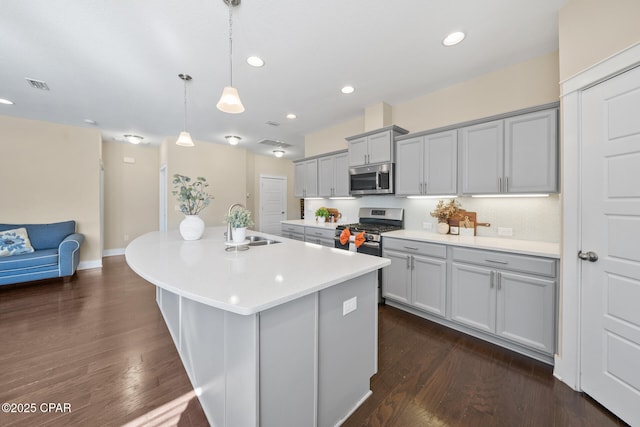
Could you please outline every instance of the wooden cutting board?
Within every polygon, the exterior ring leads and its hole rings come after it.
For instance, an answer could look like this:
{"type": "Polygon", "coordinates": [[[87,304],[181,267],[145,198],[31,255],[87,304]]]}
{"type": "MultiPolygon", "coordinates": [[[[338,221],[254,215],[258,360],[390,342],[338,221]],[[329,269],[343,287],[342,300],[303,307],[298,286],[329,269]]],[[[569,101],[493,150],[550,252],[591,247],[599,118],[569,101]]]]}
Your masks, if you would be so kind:
{"type": "Polygon", "coordinates": [[[456,216],[450,218],[449,221],[450,226],[457,226],[461,228],[464,221],[465,217],[468,217],[469,221],[473,223],[473,235],[476,236],[477,216],[477,212],[465,211],[461,210],[456,216]]]}

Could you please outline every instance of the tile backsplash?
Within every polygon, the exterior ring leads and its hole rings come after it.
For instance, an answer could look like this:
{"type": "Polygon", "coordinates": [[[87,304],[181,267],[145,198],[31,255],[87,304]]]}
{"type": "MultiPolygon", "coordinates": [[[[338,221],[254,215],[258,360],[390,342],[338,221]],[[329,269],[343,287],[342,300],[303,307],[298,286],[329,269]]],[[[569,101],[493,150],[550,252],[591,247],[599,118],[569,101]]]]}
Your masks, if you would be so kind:
{"type": "MultiPolygon", "coordinates": [[[[512,236],[503,238],[513,239],[552,242],[556,243],[560,241],[561,231],[561,211],[559,195],[553,194],[548,197],[538,198],[481,198],[461,197],[457,199],[465,210],[477,212],[477,221],[490,223],[491,227],[477,227],[477,236],[498,237],[498,227],[510,228],[514,231],[512,236]]],[[[405,229],[423,229],[423,222],[431,223],[434,234],[437,220],[429,215],[435,207],[439,199],[412,199],[390,196],[366,196],[352,200],[309,199],[305,200],[305,218],[314,218],[314,211],[321,206],[339,209],[343,216],[340,222],[356,222],[358,218],[358,208],[363,207],[399,207],[405,209],[405,229]]]]}

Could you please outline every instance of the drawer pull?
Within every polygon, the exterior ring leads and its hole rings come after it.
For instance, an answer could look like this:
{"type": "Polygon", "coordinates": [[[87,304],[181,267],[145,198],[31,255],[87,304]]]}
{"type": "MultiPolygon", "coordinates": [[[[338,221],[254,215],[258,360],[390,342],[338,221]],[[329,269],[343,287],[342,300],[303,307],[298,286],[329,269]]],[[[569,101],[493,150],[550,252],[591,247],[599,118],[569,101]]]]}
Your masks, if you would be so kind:
{"type": "Polygon", "coordinates": [[[486,262],[494,263],[498,264],[502,264],[504,265],[509,264],[507,263],[509,262],[505,261],[490,259],[485,259],[486,262]]]}
{"type": "Polygon", "coordinates": [[[404,246],[404,249],[413,250],[419,250],[417,249],[419,248],[415,247],[404,246]]]}

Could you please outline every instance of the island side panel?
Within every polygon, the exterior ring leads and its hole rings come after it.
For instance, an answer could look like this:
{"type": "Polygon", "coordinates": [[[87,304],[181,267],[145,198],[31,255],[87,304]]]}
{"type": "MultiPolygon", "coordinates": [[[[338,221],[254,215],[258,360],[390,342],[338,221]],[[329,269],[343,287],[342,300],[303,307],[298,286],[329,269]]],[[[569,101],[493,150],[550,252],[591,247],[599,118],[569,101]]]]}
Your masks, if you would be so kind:
{"type": "Polygon", "coordinates": [[[315,426],[317,394],[317,306],[318,294],[314,293],[260,313],[260,427],[315,426]]]}
{"type": "Polygon", "coordinates": [[[321,427],[338,425],[348,417],[370,394],[370,378],[377,372],[377,270],[324,290],[319,293],[319,359],[318,421],[317,425],[321,427]],[[344,303],[356,297],[357,309],[343,316],[344,303]]]}

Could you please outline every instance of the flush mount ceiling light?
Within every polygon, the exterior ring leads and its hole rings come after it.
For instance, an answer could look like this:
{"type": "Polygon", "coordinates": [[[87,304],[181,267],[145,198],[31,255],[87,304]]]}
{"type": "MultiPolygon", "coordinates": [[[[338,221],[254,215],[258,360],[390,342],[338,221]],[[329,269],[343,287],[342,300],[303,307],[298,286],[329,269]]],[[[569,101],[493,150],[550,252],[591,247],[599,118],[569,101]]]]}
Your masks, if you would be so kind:
{"type": "Polygon", "coordinates": [[[125,134],[124,137],[125,141],[135,145],[140,144],[144,138],[142,136],[130,134],[125,134]]]}
{"type": "Polygon", "coordinates": [[[229,15],[229,60],[230,80],[230,84],[224,88],[221,98],[217,104],[217,108],[221,111],[228,113],[235,114],[241,113],[245,111],[241,101],[237,89],[233,85],[233,78],[232,55],[233,50],[232,35],[232,8],[237,6],[240,4],[240,0],[223,0],[224,3],[228,5],[229,15]]]}
{"type": "Polygon", "coordinates": [[[286,115],[287,120],[288,119],[291,119],[292,120],[297,118],[296,114],[290,113],[286,115]]]}
{"type": "Polygon", "coordinates": [[[14,102],[8,99],[2,98],[0,98],[0,104],[10,105],[14,105],[14,102]]]}
{"type": "Polygon", "coordinates": [[[241,137],[238,136],[228,135],[224,137],[230,145],[239,145],[237,144],[241,141],[241,137]]]}
{"type": "Polygon", "coordinates": [[[260,57],[256,56],[251,56],[246,59],[247,62],[250,66],[258,68],[264,66],[265,62],[260,57]]]}
{"type": "Polygon", "coordinates": [[[443,45],[449,47],[449,46],[453,46],[463,41],[466,36],[464,32],[457,31],[451,33],[444,38],[442,42],[443,45]]]}
{"type": "Polygon", "coordinates": [[[354,92],[355,90],[356,89],[352,86],[349,85],[342,87],[341,92],[344,94],[350,94],[354,92]]]}
{"type": "Polygon", "coordinates": [[[280,158],[285,154],[285,151],[283,150],[273,150],[273,155],[274,153],[275,157],[280,158]]]}
{"type": "Polygon", "coordinates": [[[186,147],[195,147],[193,141],[190,135],[187,131],[187,82],[192,80],[192,77],[190,75],[181,73],[177,76],[184,81],[184,130],[180,133],[175,145],[186,147]]]}

